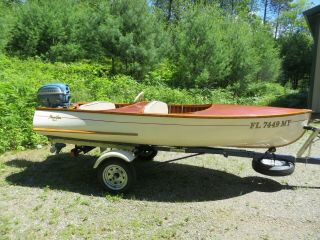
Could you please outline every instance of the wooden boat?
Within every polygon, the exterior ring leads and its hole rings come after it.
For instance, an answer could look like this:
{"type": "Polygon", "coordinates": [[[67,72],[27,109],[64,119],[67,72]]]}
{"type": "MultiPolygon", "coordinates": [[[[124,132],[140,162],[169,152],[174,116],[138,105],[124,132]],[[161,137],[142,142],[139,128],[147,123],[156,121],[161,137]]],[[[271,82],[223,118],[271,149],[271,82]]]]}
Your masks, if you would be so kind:
{"type": "Polygon", "coordinates": [[[307,125],[312,110],[254,106],[208,104],[204,105],[170,105],[157,101],[151,102],[141,102],[130,104],[116,104],[104,102],[95,102],[84,104],[79,104],[66,108],[55,108],[41,107],[36,109],[33,121],[33,130],[43,135],[77,140],[96,141],[142,145],[174,146],[191,147],[196,146],[251,147],[261,147],[266,148],[284,146],[292,143],[301,138],[305,131],[303,127],[307,125]]]}
{"type": "Polygon", "coordinates": [[[162,164],[205,153],[214,154],[220,154],[226,157],[231,156],[251,158],[253,169],[259,173],[271,176],[287,176],[294,172],[296,162],[320,163],[318,158],[303,157],[302,155],[319,135],[320,129],[307,125],[312,111],[305,109],[297,109],[233,105],[217,105],[213,104],[201,105],[170,105],[157,101],[128,104],[117,104],[106,102],[94,102],[69,106],[70,93],[66,85],[61,84],[45,85],[39,92],[39,100],[44,107],[37,108],[34,115],[33,125],[36,132],[48,136],[52,144],[51,152],[59,153],[66,143],[74,144],[75,148],[71,150],[72,155],[76,156],[80,153],[86,153],[96,147],[104,149],[92,168],[97,169],[98,178],[104,188],[112,193],[127,192],[134,184],[136,175],[133,161],[151,161],[156,156],[158,151],[180,151],[194,154],[162,162],[162,164]],[[312,132],[298,152],[296,156],[276,154],[276,147],[289,144],[299,139],[307,130],[312,132]],[[231,148],[229,147],[250,147],[269,148],[265,153],[231,148]]]}

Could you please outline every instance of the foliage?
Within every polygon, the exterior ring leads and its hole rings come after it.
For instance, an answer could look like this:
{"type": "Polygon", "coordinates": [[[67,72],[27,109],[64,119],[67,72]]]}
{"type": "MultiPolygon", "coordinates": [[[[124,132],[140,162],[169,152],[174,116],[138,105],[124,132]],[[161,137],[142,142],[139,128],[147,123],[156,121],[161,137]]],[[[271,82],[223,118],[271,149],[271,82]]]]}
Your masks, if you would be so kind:
{"type": "Polygon", "coordinates": [[[205,7],[201,5],[185,12],[185,14],[177,27],[173,28],[174,36],[175,51],[172,55],[172,59],[175,59],[176,71],[173,82],[174,86],[193,87],[204,87],[208,88],[225,87],[235,85],[240,92],[244,91],[248,83],[258,80],[267,81],[271,82],[276,80],[279,74],[280,60],[276,52],[271,35],[266,32],[261,24],[253,24],[249,25],[245,20],[235,17],[224,17],[220,11],[214,6],[205,7]]]}
{"type": "Polygon", "coordinates": [[[204,8],[201,6],[198,7],[190,8],[190,10],[185,12],[178,26],[173,29],[174,33],[174,42],[175,50],[172,55],[172,59],[176,59],[175,63],[177,71],[175,74],[174,86],[190,87],[196,86],[201,87],[205,86],[211,88],[218,86],[230,74],[230,67],[229,60],[231,52],[224,40],[223,23],[223,18],[217,9],[213,7],[204,8]]]}
{"type": "MultiPolygon", "coordinates": [[[[269,19],[270,24],[263,25],[260,17],[253,12],[263,7],[256,1],[220,0],[210,1],[166,0],[148,1],[143,0],[95,1],[62,0],[52,1],[47,0],[13,1],[1,1],[0,8],[0,26],[5,30],[0,33],[0,51],[5,48],[7,53],[21,58],[38,57],[44,60],[54,62],[69,62],[81,60],[95,61],[109,66],[109,76],[120,74],[129,75],[138,81],[185,88],[205,87],[210,89],[230,86],[242,93],[248,84],[257,81],[273,82],[278,80],[281,69],[280,51],[282,56],[290,53],[289,48],[277,48],[271,32],[276,28],[276,37],[297,31],[308,31],[300,12],[310,4],[307,0],[301,0],[291,3],[286,0],[264,0],[268,5],[269,16],[276,15],[274,19],[269,19]],[[159,65],[168,70],[165,78],[159,77],[159,65]]],[[[299,62],[298,55],[292,60],[299,62]]]]}
{"type": "Polygon", "coordinates": [[[9,53],[23,57],[37,56],[54,61],[57,60],[72,61],[81,58],[82,54],[80,47],[74,40],[75,29],[77,18],[77,8],[76,1],[56,0],[58,1],[30,1],[18,7],[17,14],[17,19],[12,30],[12,38],[7,47],[9,53]]]}
{"type": "Polygon", "coordinates": [[[297,33],[287,34],[281,37],[278,41],[281,48],[281,54],[283,58],[283,71],[284,75],[282,79],[283,84],[291,83],[293,88],[296,89],[301,85],[300,87],[304,88],[309,85],[305,79],[310,79],[310,73],[312,62],[312,49],[313,43],[312,39],[310,35],[303,32],[295,32],[297,33]]]}
{"type": "Polygon", "coordinates": [[[307,10],[307,9],[311,8],[311,3],[307,0],[299,0],[292,2],[289,4],[287,9],[280,14],[278,18],[280,31],[281,35],[280,36],[284,34],[292,34],[296,32],[300,32],[303,31],[307,33],[308,31],[309,33],[308,27],[303,15],[303,11],[307,10]]]}
{"type": "MultiPolygon", "coordinates": [[[[248,84],[254,80],[258,80],[257,77],[260,67],[259,56],[257,53],[258,49],[254,44],[255,36],[254,32],[250,29],[249,25],[240,19],[229,19],[230,23],[226,29],[227,33],[226,35],[227,37],[224,42],[226,42],[231,51],[230,62],[230,66],[231,70],[227,77],[226,77],[224,86],[228,86],[236,85],[237,91],[243,93],[238,95],[243,95],[243,94],[246,89],[248,84]]],[[[271,81],[274,79],[271,78],[267,81],[271,81]]]]}
{"type": "Polygon", "coordinates": [[[276,107],[280,107],[284,106],[292,108],[308,108],[307,103],[308,95],[306,91],[292,91],[288,93],[279,97],[280,98],[273,99],[270,103],[271,105],[276,107]]]}
{"type": "Polygon", "coordinates": [[[300,88],[305,89],[309,84],[310,74],[312,63],[312,54],[313,40],[308,29],[307,24],[302,14],[303,11],[310,7],[310,3],[305,0],[299,0],[289,4],[289,8],[280,15],[279,20],[281,28],[281,35],[277,40],[280,50],[281,57],[283,58],[283,65],[282,63],[283,74],[280,80],[281,84],[290,84],[295,89],[300,88]]]}
{"type": "Polygon", "coordinates": [[[0,54],[2,53],[5,48],[7,44],[10,39],[10,31],[12,26],[13,20],[13,16],[11,12],[11,10],[9,7],[8,8],[4,2],[0,1],[0,30],[1,28],[0,35],[0,54]]]}
{"type": "Polygon", "coordinates": [[[192,2],[187,0],[152,0],[153,3],[156,8],[157,12],[157,13],[162,21],[164,21],[168,23],[175,23],[181,20],[182,16],[184,12],[188,7],[192,5],[192,2]]]}
{"type": "Polygon", "coordinates": [[[262,24],[256,22],[254,26],[253,35],[254,35],[253,40],[253,45],[256,52],[257,58],[257,63],[256,63],[259,67],[256,78],[261,81],[268,82],[273,82],[277,81],[281,70],[281,60],[279,57],[279,49],[275,47],[275,43],[272,37],[270,32],[268,32],[266,27],[260,25],[262,24]]]}
{"type": "Polygon", "coordinates": [[[110,15],[112,26],[106,21],[107,25],[101,24],[98,29],[98,33],[101,38],[102,44],[111,58],[119,58],[122,64],[119,66],[121,71],[116,71],[114,64],[113,66],[113,73],[120,72],[136,77],[137,79],[141,79],[151,68],[158,60],[158,58],[161,54],[157,48],[162,44],[156,43],[157,37],[161,28],[161,24],[156,23],[154,16],[149,11],[146,1],[142,0],[121,0],[117,1],[112,1],[110,5],[110,15]]]}
{"type": "Polygon", "coordinates": [[[38,1],[28,1],[24,4],[18,7],[17,14],[17,20],[12,31],[12,37],[7,47],[7,51],[11,54],[26,58],[29,57],[39,56],[43,59],[53,61],[61,61],[68,62],[86,58],[99,59],[107,57],[112,59],[112,74],[125,73],[140,79],[144,76],[165,52],[162,46],[165,41],[166,36],[162,33],[161,23],[156,23],[155,16],[149,11],[147,3],[143,0],[99,1],[95,4],[90,4],[85,2],[81,3],[75,0],[59,0],[55,1],[43,0],[38,1]]]}
{"type": "Polygon", "coordinates": [[[161,86],[170,85],[171,82],[173,78],[173,76],[176,70],[175,71],[175,67],[173,63],[171,63],[169,59],[164,59],[163,61],[156,65],[154,70],[149,72],[150,73],[146,74],[144,81],[144,83],[151,85],[159,85],[161,86]]]}
{"type": "Polygon", "coordinates": [[[292,2],[285,0],[199,0],[195,1],[183,0],[159,0],[155,1],[135,0],[90,0],[30,0],[26,1],[14,0],[0,0],[0,52],[10,56],[0,56],[0,152],[10,149],[19,149],[45,143],[46,139],[32,132],[31,127],[33,110],[36,105],[36,91],[43,83],[62,82],[69,84],[72,90],[73,101],[105,100],[119,102],[129,102],[143,89],[147,100],[157,99],[170,103],[201,103],[290,104],[286,101],[274,101],[281,96],[298,96],[300,106],[306,101],[297,92],[286,89],[288,86],[305,88],[310,76],[312,38],[309,33],[301,12],[310,5],[308,0],[301,0],[292,2]],[[259,13],[266,12],[264,24],[259,13]]]}

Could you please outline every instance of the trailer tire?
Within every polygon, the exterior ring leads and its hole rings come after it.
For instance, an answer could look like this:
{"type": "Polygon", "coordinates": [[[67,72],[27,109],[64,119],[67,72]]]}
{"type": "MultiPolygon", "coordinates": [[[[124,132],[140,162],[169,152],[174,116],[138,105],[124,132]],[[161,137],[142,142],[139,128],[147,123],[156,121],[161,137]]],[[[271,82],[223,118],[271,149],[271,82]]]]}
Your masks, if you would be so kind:
{"type": "Polygon", "coordinates": [[[119,158],[109,158],[100,164],[98,168],[98,178],[103,187],[108,191],[112,193],[122,193],[127,192],[131,189],[135,182],[136,178],[136,173],[134,168],[131,163],[126,162],[119,158]]]}
{"type": "Polygon", "coordinates": [[[290,175],[294,172],[295,168],[295,164],[292,162],[277,160],[264,159],[258,158],[260,159],[253,159],[252,162],[252,168],[257,172],[265,175],[272,176],[286,176],[290,175]]]}
{"type": "Polygon", "coordinates": [[[135,153],[137,157],[136,158],[143,161],[152,161],[156,155],[157,155],[158,151],[152,147],[146,146],[142,146],[144,147],[139,147],[137,148],[135,153]]]}

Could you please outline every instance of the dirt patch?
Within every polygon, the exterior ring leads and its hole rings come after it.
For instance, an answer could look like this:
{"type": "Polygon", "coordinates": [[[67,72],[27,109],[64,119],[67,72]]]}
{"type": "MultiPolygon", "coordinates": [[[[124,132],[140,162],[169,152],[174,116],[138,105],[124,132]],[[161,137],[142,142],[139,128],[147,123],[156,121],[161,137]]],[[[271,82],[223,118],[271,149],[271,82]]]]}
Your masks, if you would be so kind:
{"type": "MultiPolygon", "coordinates": [[[[286,177],[274,178],[261,175],[252,170],[250,159],[230,158],[226,159],[220,156],[206,155],[198,156],[175,163],[171,163],[160,169],[154,169],[157,162],[184,155],[173,153],[160,153],[156,158],[156,162],[135,163],[139,177],[131,194],[112,196],[102,190],[96,178],[96,174],[92,167],[96,157],[92,156],[70,157],[67,153],[51,157],[47,147],[40,150],[33,150],[2,155],[0,162],[0,239],[38,239],[43,238],[54,239],[69,238],[92,239],[106,238],[115,239],[268,239],[320,239],[320,210],[319,206],[320,192],[320,166],[297,164],[294,174],[286,177]]],[[[278,150],[283,153],[292,154],[296,152],[302,141],[278,150]]],[[[312,154],[320,156],[319,144],[314,147],[312,154]]]]}

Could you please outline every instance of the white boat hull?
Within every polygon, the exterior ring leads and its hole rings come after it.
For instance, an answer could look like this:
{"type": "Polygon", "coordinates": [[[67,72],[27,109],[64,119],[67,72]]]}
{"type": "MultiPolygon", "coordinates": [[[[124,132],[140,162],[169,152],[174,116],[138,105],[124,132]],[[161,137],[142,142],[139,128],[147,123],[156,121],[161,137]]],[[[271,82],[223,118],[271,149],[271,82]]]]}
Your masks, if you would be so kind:
{"type": "Polygon", "coordinates": [[[284,116],[235,118],[210,118],[188,117],[156,116],[125,114],[91,113],[78,111],[36,110],[33,122],[33,126],[35,131],[43,135],[64,138],[121,143],[141,144],[165,146],[183,146],[187,147],[196,146],[251,147],[275,147],[287,145],[297,140],[303,135],[305,131],[302,127],[308,124],[310,113],[284,116]]]}

